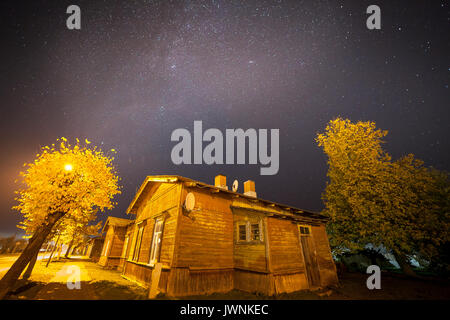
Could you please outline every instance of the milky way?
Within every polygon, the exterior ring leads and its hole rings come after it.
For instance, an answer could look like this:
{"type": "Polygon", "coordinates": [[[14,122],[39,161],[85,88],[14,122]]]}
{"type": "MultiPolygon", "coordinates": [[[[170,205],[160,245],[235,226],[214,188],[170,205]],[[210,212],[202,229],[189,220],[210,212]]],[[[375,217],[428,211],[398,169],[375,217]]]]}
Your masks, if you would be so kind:
{"type": "Polygon", "coordinates": [[[334,117],[341,116],[354,120],[374,120],[379,127],[389,131],[385,147],[396,158],[412,152],[428,165],[449,170],[449,86],[450,64],[449,36],[450,10],[446,2],[378,2],[382,15],[382,30],[368,30],[366,9],[370,1],[215,1],[64,1],[2,2],[1,98],[1,133],[2,159],[0,163],[2,178],[0,200],[0,232],[13,232],[20,216],[12,213],[14,182],[24,162],[31,161],[41,145],[51,144],[60,136],[87,138],[107,150],[113,148],[118,150],[116,162],[123,185],[123,194],[117,198],[119,205],[111,214],[123,217],[125,209],[145,176],[153,174],[177,174],[211,183],[217,173],[226,174],[230,186],[233,180],[255,180],[258,194],[263,198],[318,212],[323,207],[320,197],[326,182],[326,157],[314,142],[315,135],[334,117]],[[205,127],[225,128],[280,128],[280,170],[276,176],[259,176],[259,165],[188,165],[174,166],[170,158],[170,133],[177,128],[192,129],[194,120],[202,120],[205,127]],[[81,30],[67,30],[66,25],[66,7],[76,3],[81,9],[81,30]]]}

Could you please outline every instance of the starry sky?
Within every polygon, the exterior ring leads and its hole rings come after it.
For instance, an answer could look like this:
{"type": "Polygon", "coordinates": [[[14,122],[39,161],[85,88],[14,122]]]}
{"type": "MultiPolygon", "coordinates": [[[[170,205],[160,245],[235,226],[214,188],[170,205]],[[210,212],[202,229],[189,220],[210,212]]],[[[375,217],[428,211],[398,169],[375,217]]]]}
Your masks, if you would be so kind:
{"type": "Polygon", "coordinates": [[[116,198],[119,204],[109,214],[125,218],[125,210],[147,174],[176,174],[213,184],[215,174],[226,174],[229,187],[235,178],[242,183],[249,179],[255,180],[258,197],[318,212],[323,208],[321,197],[326,181],[326,157],[313,140],[330,119],[340,116],[353,120],[375,121],[378,127],[389,131],[384,148],[395,158],[412,152],[427,165],[450,171],[449,112],[450,48],[450,4],[444,1],[236,1],[232,0],[192,1],[8,1],[1,1],[0,98],[0,150],[0,235],[15,233],[21,216],[13,210],[15,183],[23,163],[33,161],[40,147],[53,143],[59,137],[88,139],[105,150],[115,148],[118,152],[115,163],[122,181],[123,194],[116,198]],[[193,120],[202,120],[204,129],[251,128],[280,129],[280,168],[277,175],[263,177],[259,173],[260,165],[173,165],[170,156],[174,143],[169,140],[172,130],[186,128],[193,133],[193,120]],[[368,30],[366,9],[372,3],[381,7],[381,30],[368,30]],[[68,30],[66,8],[75,3],[81,8],[81,30],[68,30]]]}

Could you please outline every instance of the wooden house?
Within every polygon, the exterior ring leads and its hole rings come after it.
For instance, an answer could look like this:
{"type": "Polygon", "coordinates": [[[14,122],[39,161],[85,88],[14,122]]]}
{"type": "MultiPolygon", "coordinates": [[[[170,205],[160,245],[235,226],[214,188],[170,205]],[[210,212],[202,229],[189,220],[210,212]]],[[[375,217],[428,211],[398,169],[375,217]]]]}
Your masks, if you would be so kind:
{"type": "Polygon", "coordinates": [[[96,236],[98,237],[93,237],[89,239],[81,252],[83,256],[87,256],[89,258],[94,262],[98,262],[99,259],[102,251],[104,241],[104,237],[96,236]]]}
{"type": "Polygon", "coordinates": [[[119,266],[125,239],[125,237],[128,225],[134,221],[126,219],[119,218],[109,216],[102,230],[102,233],[105,233],[105,238],[102,249],[100,257],[98,262],[101,266],[114,269],[119,266]]]}
{"type": "Polygon", "coordinates": [[[127,246],[123,248],[123,276],[171,296],[182,296],[226,292],[235,288],[249,292],[257,292],[269,295],[335,285],[338,281],[325,228],[327,218],[319,214],[257,198],[254,181],[245,181],[243,193],[228,190],[225,176],[216,176],[215,185],[210,185],[179,176],[147,176],[128,208],[127,213],[136,215],[134,223],[127,230],[127,246]]]}

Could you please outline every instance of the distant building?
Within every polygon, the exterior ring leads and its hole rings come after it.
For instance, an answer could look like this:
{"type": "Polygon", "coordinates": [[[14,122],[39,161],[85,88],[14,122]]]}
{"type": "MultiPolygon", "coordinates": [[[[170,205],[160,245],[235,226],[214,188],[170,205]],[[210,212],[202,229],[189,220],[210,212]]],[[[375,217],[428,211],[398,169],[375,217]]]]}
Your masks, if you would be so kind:
{"type": "Polygon", "coordinates": [[[100,257],[104,241],[104,237],[96,236],[98,237],[93,237],[87,241],[87,242],[82,251],[83,255],[88,257],[94,262],[98,262],[100,257]]]}
{"type": "Polygon", "coordinates": [[[127,226],[133,223],[135,221],[113,217],[108,217],[102,230],[102,233],[106,233],[100,257],[98,263],[102,266],[115,269],[119,266],[127,229],[127,226]]]}

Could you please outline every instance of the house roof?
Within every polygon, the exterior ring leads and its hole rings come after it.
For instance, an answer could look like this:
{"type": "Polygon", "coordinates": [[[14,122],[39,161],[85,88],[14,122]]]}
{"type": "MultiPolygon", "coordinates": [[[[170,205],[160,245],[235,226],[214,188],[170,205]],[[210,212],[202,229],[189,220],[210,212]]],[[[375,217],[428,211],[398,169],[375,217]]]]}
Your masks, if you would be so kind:
{"type": "Polygon", "coordinates": [[[132,220],[126,219],[109,216],[107,219],[103,228],[102,231],[103,232],[105,231],[107,226],[109,225],[121,227],[124,227],[134,221],[132,220]]]}
{"type": "MultiPolygon", "coordinates": [[[[156,175],[152,176],[147,176],[129,206],[126,212],[128,214],[135,214],[142,199],[153,183],[171,183],[184,182],[187,187],[209,188],[215,192],[228,194],[234,197],[248,200],[251,202],[256,202],[267,207],[266,212],[270,212],[274,215],[281,215],[285,217],[304,217],[316,220],[321,220],[325,221],[329,218],[316,212],[308,211],[290,206],[267,200],[250,196],[240,193],[228,190],[188,178],[176,175],[156,175]],[[279,214],[280,210],[287,213],[285,214],[279,214]],[[274,209],[279,209],[278,212],[274,209]]],[[[242,202],[236,204],[231,206],[236,208],[255,210],[249,206],[241,206],[242,202]]]]}

